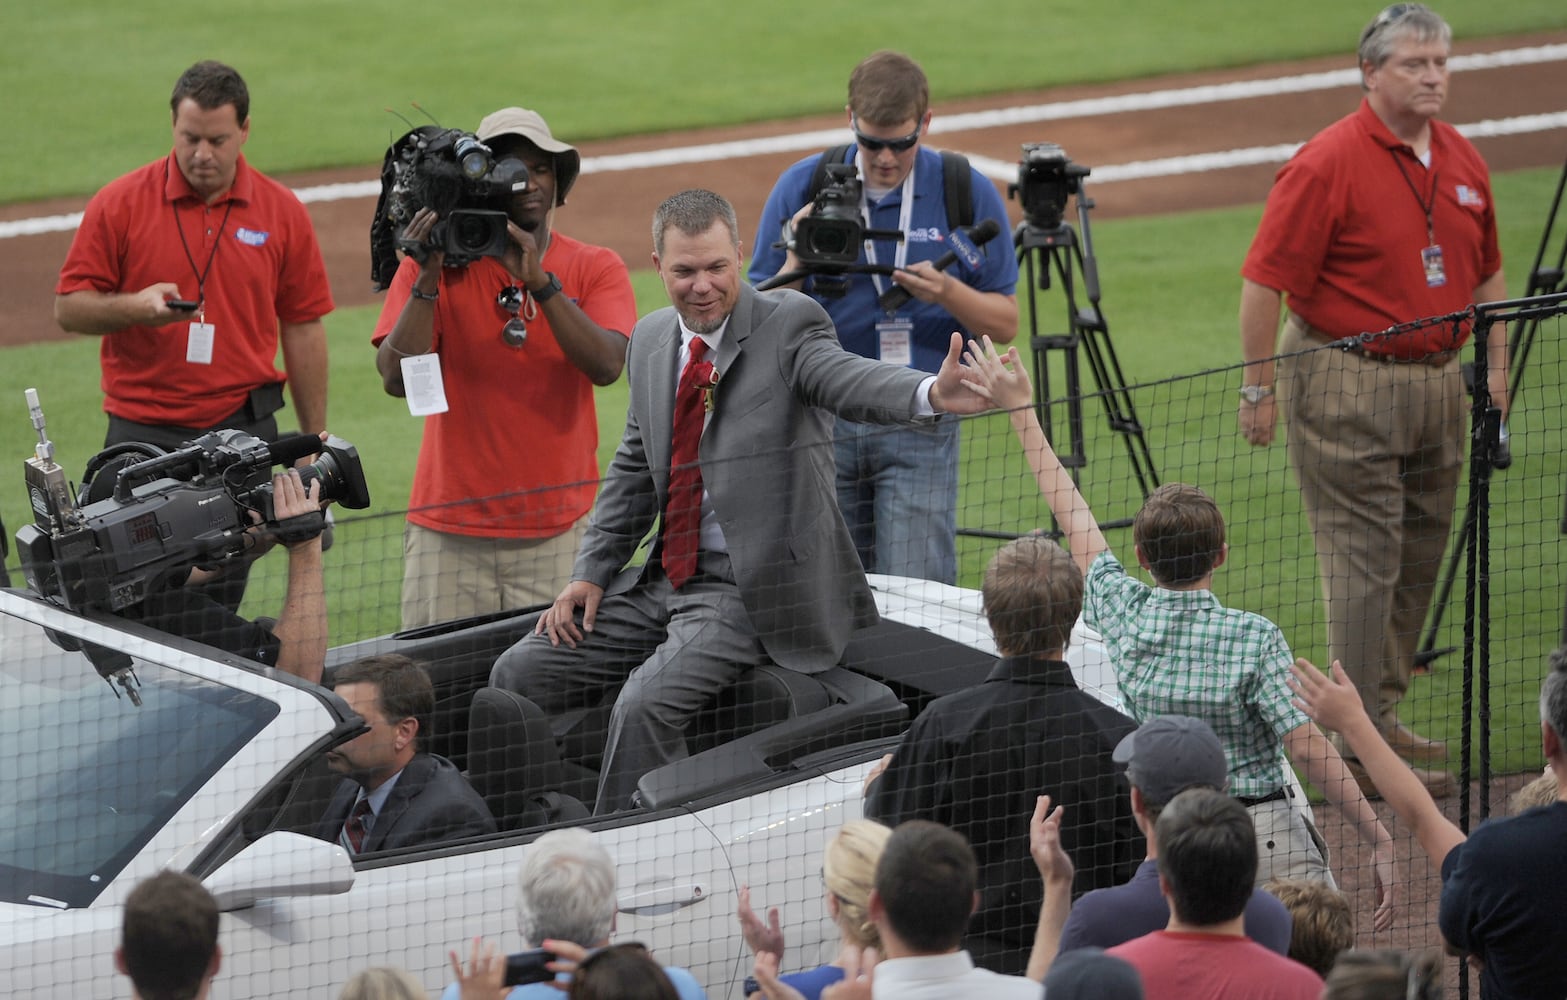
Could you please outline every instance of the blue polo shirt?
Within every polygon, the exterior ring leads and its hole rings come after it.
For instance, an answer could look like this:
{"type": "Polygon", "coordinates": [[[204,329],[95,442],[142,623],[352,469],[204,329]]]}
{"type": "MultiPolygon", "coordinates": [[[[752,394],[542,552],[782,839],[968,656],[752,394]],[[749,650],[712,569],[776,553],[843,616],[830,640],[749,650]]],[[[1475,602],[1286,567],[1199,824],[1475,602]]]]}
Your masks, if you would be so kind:
{"type": "MultiPolygon", "coordinates": [[[[935,259],[948,250],[944,178],[940,153],[921,145],[914,168],[914,203],[906,236],[906,264],[935,259]]],[[[998,221],[1003,232],[980,249],[983,259],[976,272],[967,271],[960,259],[947,270],[981,292],[1014,293],[1018,275],[1016,256],[1008,235],[1010,228],[1003,201],[993,182],[975,170],[972,179],[973,223],[989,218],[998,221]]],[[[787,252],[772,245],[779,241],[783,224],[808,201],[806,195],[820,155],[816,153],[790,166],[778,180],[768,198],[761,217],[748,277],[754,284],[773,277],[782,268],[787,252]]],[[[853,274],[847,295],[838,299],[816,296],[832,318],[844,348],[869,359],[879,357],[879,339],[875,324],[887,315],[877,303],[879,292],[871,274],[853,274]]],[[[969,333],[942,307],[912,299],[899,310],[896,318],[912,322],[912,367],[935,373],[944,359],[953,329],[969,333]]],[[[867,222],[870,229],[898,231],[903,206],[901,185],[871,206],[867,222]]],[[[899,248],[893,240],[875,241],[877,263],[892,266],[899,248]]],[[[814,278],[807,278],[804,289],[813,294],[814,278]]],[[[891,287],[891,278],[881,278],[881,288],[891,287]]],[[[857,262],[867,263],[863,247],[857,262]]]]}

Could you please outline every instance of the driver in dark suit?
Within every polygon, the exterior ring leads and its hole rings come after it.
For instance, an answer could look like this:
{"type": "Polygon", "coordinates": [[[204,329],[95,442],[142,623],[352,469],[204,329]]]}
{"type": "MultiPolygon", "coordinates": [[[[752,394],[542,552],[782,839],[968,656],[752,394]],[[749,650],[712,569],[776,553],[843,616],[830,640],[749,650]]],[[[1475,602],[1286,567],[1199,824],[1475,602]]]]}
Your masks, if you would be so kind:
{"type": "Polygon", "coordinates": [[[627,368],[631,395],[624,435],[609,468],[569,584],[544,613],[535,632],[499,657],[490,684],[522,693],[551,715],[591,704],[622,683],[611,721],[595,811],[625,809],[643,773],[684,756],[684,727],[708,701],[750,668],[769,661],[808,674],[835,666],[853,629],[877,622],[877,609],[836,500],[831,442],[833,414],[866,423],[906,424],[944,412],[981,412],[989,401],[966,385],[958,333],[938,375],[863,358],[843,350],[823,307],[796,291],[755,292],[745,283],[735,210],[722,196],[697,189],[672,196],[655,213],[653,261],[673,305],[641,319],[632,334],[627,368]],[[698,457],[700,512],[690,516],[689,573],[680,573],[669,533],[674,477],[691,473],[691,462],[675,462],[677,387],[686,365],[705,369],[698,457]],[[664,527],[647,565],[622,573],[662,513],[664,527]]]}
{"type": "Polygon", "coordinates": [[[424,667],[402,655],[389,654],[353,661],[334,672],[333,689],[367,724],[370,730],[326,753],[329,767],[345,776],[313,834],[323,840],[336,841],[352,854],[412,846],[494,832],[497,824],[484,802],[451,761],[421,749],[434,709],[434,691],[424,667]]]}

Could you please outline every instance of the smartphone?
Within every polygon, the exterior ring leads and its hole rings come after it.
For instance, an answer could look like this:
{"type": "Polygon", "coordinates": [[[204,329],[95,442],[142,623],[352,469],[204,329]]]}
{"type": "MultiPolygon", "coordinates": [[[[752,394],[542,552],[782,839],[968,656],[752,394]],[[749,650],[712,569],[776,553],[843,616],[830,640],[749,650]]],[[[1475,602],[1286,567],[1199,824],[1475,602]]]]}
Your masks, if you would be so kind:
{"type": "Polygon", "coordinates": [[[503,985],[509,987],[550,981],[554,979],[555,974],[546,967],[547,963],[554,961],[556,957],[553,953],[541,948],[507,955],[503,985]]]}
{"type": "Polygon", "coordinates": [[[195,311],[198,307],[199,303],[197,301],[177,299],[166,299],[165,304],[169,309],[178,311],[191,312],[195,311]]]}

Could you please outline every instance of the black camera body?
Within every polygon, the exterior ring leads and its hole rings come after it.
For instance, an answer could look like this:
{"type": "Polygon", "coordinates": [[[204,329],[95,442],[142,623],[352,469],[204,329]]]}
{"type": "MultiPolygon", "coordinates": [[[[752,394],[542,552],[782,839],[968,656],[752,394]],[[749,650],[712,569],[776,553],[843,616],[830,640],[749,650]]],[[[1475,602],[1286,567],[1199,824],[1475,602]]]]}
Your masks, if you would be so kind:
{"type": "Polygon", "coordinates": [[[291,435],[271,444],[238,430],[226,429],[204,434],[178,450],[98,473],[115,476],[111,494],[79,506],[36,459],[28,461],[27,476],[36,522],[22,527],[16,534],[24,575],[32,590],[71,609],[117,611],[141,601],[166,575],[198,565],[214,565],[245,552],[244,532],[253,525],[252,510],[260,516],[262,528],[288,539],[291,531],[320,532],[320,512],[279,523],[275,512],[270,467],[316,454],[316,461],[298,470],[306,487],[319,480],[319,497],[356,510],[369,506],[369,494],[356,448],[336,436],[291,435]]]}
{"type": "Polygon", "coordinates": [[[431,208],[439,217],[427,244],[442,250],[446,267],[462,267],[484,256],[501,257],[509,247],[507,207],[512,196],[528,189],[527,165],[513,156],[496,161],[490,148],[473,133],[424,125],[407,133],[394,144],[387,160],[393,177],[387,214],[400,232],[421,208],[431,208]]]}
{"type": "Polygon", "coordinates": [[[1008,186],[1008,196],[1020,199],[1027,224],[1038,229],[1054,230],[1062,225],[1068,197],[1080,193],[1081,179],[1091,172],[1090,168],[1073,163],[1060,145],[1053,143],[1023,143],[1017,182],[1008,186]]]}
{"type": "Polygon", "coordinates": [[[809,268],[839,268],[854,264],[859,256],[866,229],[861,209],[862,185],[854,163],[828,164],[825,168],[825,179],[813,202],[812,211],[783,235],[802,266],[809,268]]]}

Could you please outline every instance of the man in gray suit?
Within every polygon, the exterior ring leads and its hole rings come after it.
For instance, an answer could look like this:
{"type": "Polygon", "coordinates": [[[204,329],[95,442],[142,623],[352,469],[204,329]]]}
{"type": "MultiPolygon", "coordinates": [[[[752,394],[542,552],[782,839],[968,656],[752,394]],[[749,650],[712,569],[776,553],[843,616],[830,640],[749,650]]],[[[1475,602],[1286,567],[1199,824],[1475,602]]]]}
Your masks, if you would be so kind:
{"type": "Polygon", "coordinates": [[[497,831],[496,824],[485,802],[451,761],[425,750],[435,703],[432,682],[422,665],[398,653],[362,658],[337,669],[332,676],[333,690],[363,719],[369,729],[326,753],[329,768],[345,775],[314,832],[318,838],[337,842],[352,854],[422,845],[497,831]]]}
{"type": "MultiPolygon", "coordinates": [[[[633,333],[627,365],[631,393],[626,425],[568,584],[529,636],[498,658],[489,683],[522,693],[551,715],[597,703],[605,691],[623,684],[612,715],[595,811],[627,808],[641,774],[684,755],[684,727],[705,704],[748,669],[770,661],[809,674],[835,666],[853,630],[877,621],[875,604],[835,500],[832,416],[870,423],[910,423],[940,412],[981,413],[989,401],[965,384],[961,337],[954,332],[947,359],[936,376],[844,352],[821,305],[796,291],[754,292],[744,281],[738,224],[731,204],[709,191],[676,194],[660,206],[653,219],[654,263],[673,305],[641,319],[633,333]],[[670,502],[678,382],[697,338],[708,350],[699,451],[700,520],[690,576],[669,553],[670,502]],[[665,524],[645,566],[624,569],[661,514],[665,524]]],[[[692,466],[674,468],[677,484],[692,466]]]]}

